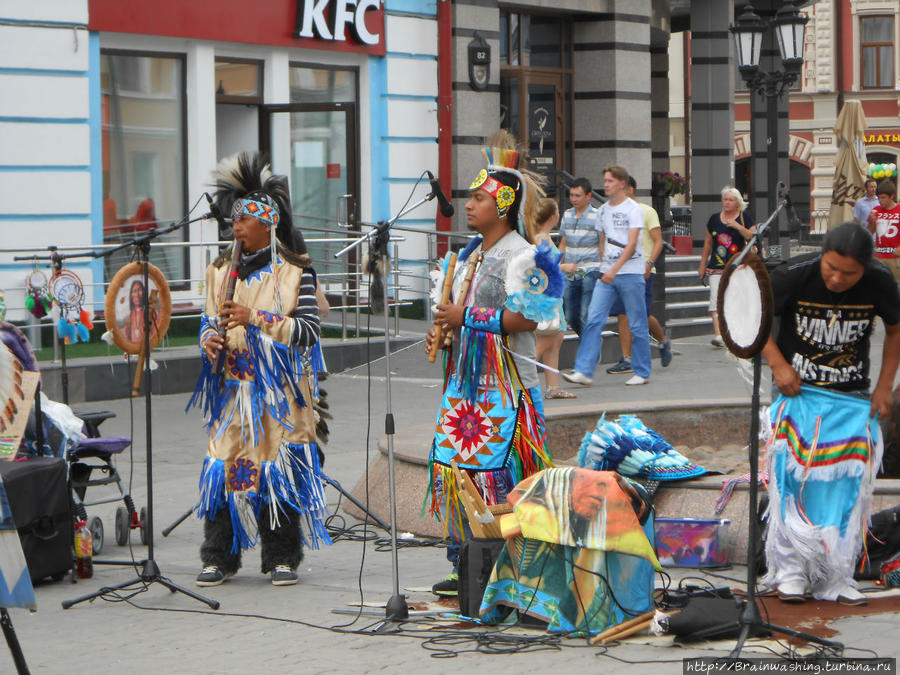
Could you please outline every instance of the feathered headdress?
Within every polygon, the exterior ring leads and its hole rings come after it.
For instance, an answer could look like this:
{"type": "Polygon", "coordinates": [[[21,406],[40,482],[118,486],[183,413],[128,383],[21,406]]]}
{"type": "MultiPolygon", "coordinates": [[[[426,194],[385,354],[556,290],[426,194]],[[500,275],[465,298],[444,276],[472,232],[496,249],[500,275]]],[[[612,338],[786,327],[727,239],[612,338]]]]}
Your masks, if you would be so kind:
{"type": "Polygon", "coordinates": [[[481,149],[488,166],[481,170],[470,186],[470,190],[483,189],[497,201],[497,210],[500,217],[510,215],[514,220],[519,233],[528,240],[533,242],[537,229],[537,203],[545,194],[542,185],[544,181],[542,177],[526,168],[527,164],[526,152],[520,150],[516,140],[507,130],[493,131],[487,139],[487,146],[481,149]]]}
{"type": "Polygon", "coordinates": [[[307,251],[302,235],[294,229],[289,188],[287,178],[273,173],[266,157],[260,153],[242,152],[220,160],[214,175],[215,183],[214,202],[220,213],[229,214],[236,218],[245,213],[257,218],[273,229],[273,236],[283,248],[298,255],[305,255],[307,251]]]}

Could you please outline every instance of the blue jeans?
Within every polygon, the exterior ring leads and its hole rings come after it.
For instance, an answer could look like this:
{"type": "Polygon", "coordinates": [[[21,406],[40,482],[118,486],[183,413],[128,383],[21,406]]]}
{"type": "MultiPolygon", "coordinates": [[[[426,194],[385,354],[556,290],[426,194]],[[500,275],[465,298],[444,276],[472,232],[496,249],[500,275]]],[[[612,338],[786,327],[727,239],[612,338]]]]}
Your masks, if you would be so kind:
{"type": "Polygon", "coordinates": [[[575,361],[575,370],[589,377],[593,376],[602,348],[602,332],[616,299],[621,299],[624,305],[630,328],[633,337],[631,363],[633,373],[648,379],[651,371],[651,360],[647,314],[645,299],[645,281],[642,274],[618,274],[610,285],[600,282],[595,285],[589,311],[588,319],[582,334],[575,361]]]}
{"type": "Polygon", "coordinates": [[[580,336],[587,323],[589,310],[594,288],[598,278],[597,271],[590,271],[580,278],[566,279],[563,300],[564,310],[566,321],[569,327],[580,336]]]}

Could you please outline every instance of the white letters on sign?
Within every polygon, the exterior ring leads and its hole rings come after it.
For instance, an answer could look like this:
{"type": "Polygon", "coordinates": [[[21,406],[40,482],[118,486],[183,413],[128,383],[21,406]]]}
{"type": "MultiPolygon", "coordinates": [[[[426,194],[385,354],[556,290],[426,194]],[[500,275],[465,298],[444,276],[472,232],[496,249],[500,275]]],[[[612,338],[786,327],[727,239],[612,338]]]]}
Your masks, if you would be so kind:
{"type": "Polygon", "coordinates": [[[375,45],[379,43],[380,35],[369,31],[364,20],[367,10],[379,8],[381,0],[297,0],[297,19],[296,24],[299,28],[294,37],[309,38],[317,38],[336,41],[344,41],[347,25],[355,40],[366,45],[375,45]],[[331,19],[331,27],[327,18],[331,19]]]}

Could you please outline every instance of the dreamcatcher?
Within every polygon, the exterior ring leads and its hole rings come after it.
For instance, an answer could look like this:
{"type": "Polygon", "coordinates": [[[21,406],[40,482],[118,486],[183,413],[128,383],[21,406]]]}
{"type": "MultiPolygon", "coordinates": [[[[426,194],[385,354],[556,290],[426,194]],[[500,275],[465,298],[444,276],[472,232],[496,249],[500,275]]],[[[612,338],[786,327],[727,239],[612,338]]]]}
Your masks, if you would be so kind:
{"type": "Polygon", "coordinates": [[[59,317],[57,321],[57,332],[60,338],[65,340],[66,344],[73,344],[79,341],[88,342],[90,338],[89,332],[93,325],[89,312],[83,308],[85,297],[83,283],[77,274],[67,269],[59,269],[54,273],[49,282],[48,287],[49,295],[59,308],[59,317]]]}
{"type": "Polygon", "coordinates": [[[25,309],[37,319],[41,319],[49,313],[51,306],[51,299],[48,289],[48,280],[45,274],[38,267],[36,260],[33,269],[26,277],[25,282],[25,309]]]}

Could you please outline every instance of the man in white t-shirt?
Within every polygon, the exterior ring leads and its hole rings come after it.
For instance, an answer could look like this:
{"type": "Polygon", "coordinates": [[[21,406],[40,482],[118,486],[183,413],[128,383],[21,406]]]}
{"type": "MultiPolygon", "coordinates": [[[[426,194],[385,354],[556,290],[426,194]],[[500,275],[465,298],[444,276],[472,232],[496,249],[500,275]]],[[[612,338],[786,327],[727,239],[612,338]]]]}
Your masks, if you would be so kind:
{"type": "Polygon", "coordinates": [[[645,263],[639,240],[643,227],[643,213],[638,203],[627,197],[626,188],[629,174],[622,166],[610,165],[604,172],[604,187],[608,200],[597,212],[597,229],[601,236],[599,245],[602,259],[600,283],[595,286],[588,315],[588,321],[582,333],[573,371],[563,372],[563,377],[569,381],[587,386],[591,384],[602,346],[602,332],[615,301],[619,298],[624,305],[633,339],[632,346],[632,368],[635,374],[625,384],[630,385],[644,384],[649,380],[651,365],[647,312],[645,302],[645,263]]]}

